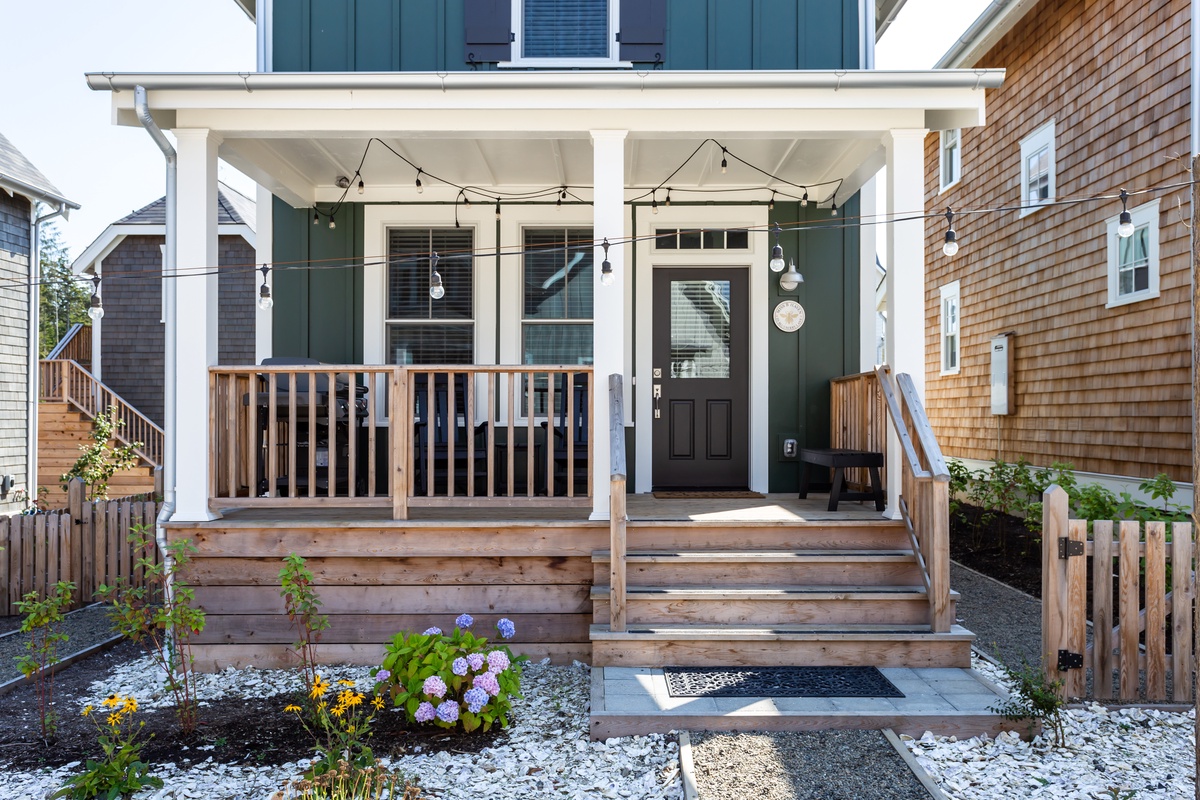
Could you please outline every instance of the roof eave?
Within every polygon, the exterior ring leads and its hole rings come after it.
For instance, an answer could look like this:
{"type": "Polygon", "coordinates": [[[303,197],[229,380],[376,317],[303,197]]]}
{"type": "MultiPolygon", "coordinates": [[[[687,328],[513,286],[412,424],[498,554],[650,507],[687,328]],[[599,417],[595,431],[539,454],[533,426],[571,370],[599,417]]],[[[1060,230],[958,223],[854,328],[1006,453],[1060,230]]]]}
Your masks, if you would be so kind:
{"type": "Polygon", "coordinates": [[[247,16],[252,22],[256,22],[256,4],[255,0],[233,0],[238,6],[247,16]]]}
{"type": "Polygon", "coordinates": [[[80,208],[80,204],[74,202],[62,196],[48,190],[25,183],[4,175],[0,175],[0,187],[14,193],[20,194],[33,200],[57,207],[64,207],[70,210],[76,210],[80,208]]]}
{"type": "Polygon", "coordinates": [[[934,66],[935,69],[968,69],[974,67],[979,60],[1037,4],[1040,0],[993,0],[990,4],[934,66]]]}

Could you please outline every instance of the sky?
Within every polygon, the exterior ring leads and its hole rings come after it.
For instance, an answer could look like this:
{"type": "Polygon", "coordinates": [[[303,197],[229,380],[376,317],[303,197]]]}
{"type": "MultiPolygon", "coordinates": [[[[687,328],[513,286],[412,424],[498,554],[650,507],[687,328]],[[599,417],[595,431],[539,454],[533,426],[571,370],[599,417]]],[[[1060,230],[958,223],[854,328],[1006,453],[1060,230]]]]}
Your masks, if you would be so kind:
{"type": "MultiPolygon", "coordinates": [[[[0,50],[0,73],[8,78],[0,86],[0,129],[65,196],[83,206],[57,227],[72,259],[84,250],[110,223],[164,195],[165,179],[162,154],[143,129],[111,125],[110,93],[89,90],[84,79],[85,72],[225,72],[254,71],[256,58],[254,26],[233,0],[132,0],[32,2],[0,0],[0,27],[7,32],[0,50]]],[[[988,4],[988,0],[909,0],[877,47],[876,64],[879,69],[925,69],[932,66],[988,4]]],[[[253,183],[224,164],[219,177],[253,197],[253,183]]]]}

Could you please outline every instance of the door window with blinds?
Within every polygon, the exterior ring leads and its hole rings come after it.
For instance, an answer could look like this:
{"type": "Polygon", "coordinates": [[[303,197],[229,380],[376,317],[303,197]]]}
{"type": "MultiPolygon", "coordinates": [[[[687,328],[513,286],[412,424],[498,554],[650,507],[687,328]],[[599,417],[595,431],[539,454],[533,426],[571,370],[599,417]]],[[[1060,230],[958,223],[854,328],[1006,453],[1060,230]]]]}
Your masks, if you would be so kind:
{"type": "Polygon", "coordinates": [[[612,11],[609,0],[518,0],[516,12],[520,59],[575,61],[610,60],[612,47],[612,11]]]}
{"type": "Polygon", "coordinates": [[[386,335],[388,363],[426,365],[474,363],[474,318],[473,231],[466,229],[444,228],[394,228],[388,230],[388,259],[386,295],[386,335]],[[433,267],[430,256],[434,251],[440,256],[435,268],[440,275],[445,292],[441,299],[432,299],[429,292],[433,267]]]}

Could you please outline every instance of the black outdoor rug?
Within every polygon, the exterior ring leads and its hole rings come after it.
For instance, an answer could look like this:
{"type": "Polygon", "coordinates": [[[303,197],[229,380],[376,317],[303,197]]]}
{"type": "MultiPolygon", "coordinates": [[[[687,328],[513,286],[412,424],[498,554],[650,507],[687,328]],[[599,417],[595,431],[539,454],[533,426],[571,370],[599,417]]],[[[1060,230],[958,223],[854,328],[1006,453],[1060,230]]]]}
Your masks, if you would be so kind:
{"type": "Polygon", "coordinates": [[[705,668],[663,667],[670,697],[808,697],[812,698],[861,697],[899,698],[905,696],[876,667],[808,667],[705,668]]]}

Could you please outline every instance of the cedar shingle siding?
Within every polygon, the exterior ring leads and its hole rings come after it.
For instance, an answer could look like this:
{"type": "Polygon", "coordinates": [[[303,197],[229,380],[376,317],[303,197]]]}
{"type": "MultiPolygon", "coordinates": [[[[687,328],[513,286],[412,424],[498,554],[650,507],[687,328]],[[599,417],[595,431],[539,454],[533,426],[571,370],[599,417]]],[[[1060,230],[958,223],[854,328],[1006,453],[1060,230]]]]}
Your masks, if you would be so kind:
{"type": "MultiPolygon", "coordinates": [[[[28,324],[30,236],[30,202],[22,196],[11,196],[0,190],[0,475],[14,475],[17,486],[25,486],[27,476],[27,360],[28,324]]],[[[13,502],[11,494],[0,502],[0,515],[22,510],[24,504],[13,502]]]]}
{"type": "MultiPolygon", "coordinates": [[[[1020,455],[1038,466],[1067,460],[1083,471],[1148,478],[1161,471],[1182,482],[1191,479],[1190,382],[1189,193],[1187,187],[1159,193],[1160,297],[1107,309],[1107,220],[1122,210],[1116,201],[1047,207],[1021,218],[1015,213],[960,216],[956,221],[961,252],[952,260],[940,253],[946,223],[933,220],[927,227],[927,405],[932,423],[948,456],[1015,461],[1020,455]],[[990,337],[1015,332],[1017,413],[1005,418],[989,414],[990,337]],[[961,280],[961,374],[940,376],[939,286],[961,280]]],[[[987,91],[988,126],[962,131],[962,182],[939,195],[937,133],[926,141],[927,207],[930,211],[1016,205],[1020,200],[1020,141],[1047,121],[1055,119],[1057,198],[1064,199],[1176,183],[1188,180],[1189,124],[1189,4],[1183,0],[1068,0],[1039,3],[975,66],[1008,69],[1003,87],[987,91]]],[[[1131,198],[1131,210],[1153,198],[1131,198]]]]}
{"type": "MultiPolygon", "coordinates": [[[[103,261],[103,275],[108,278],[103,285],[103,297],[106,313],[102,323],[101,339],[102,379],[106,385],[159,425],[163,425],[164,336],[161,299],[162,236],[128,236],[103,261]]],[[[254,322],[257,296],[256,273],[251,271],[255,257],[255,250],[240,236],[221,236],[219,240],[219,264],[224,267],[245,267],[220,273],[219,284],[218,360],[223,364],[253,364],[255,350],[254,322]]]]}

